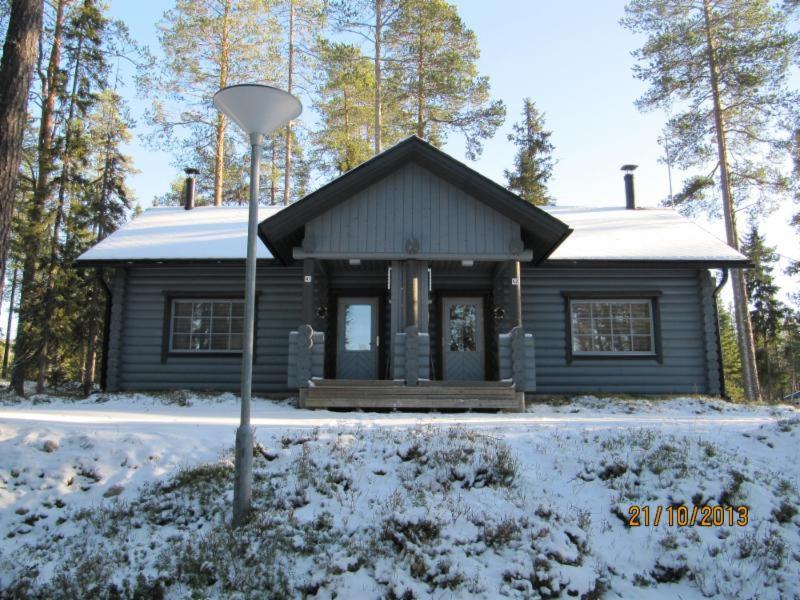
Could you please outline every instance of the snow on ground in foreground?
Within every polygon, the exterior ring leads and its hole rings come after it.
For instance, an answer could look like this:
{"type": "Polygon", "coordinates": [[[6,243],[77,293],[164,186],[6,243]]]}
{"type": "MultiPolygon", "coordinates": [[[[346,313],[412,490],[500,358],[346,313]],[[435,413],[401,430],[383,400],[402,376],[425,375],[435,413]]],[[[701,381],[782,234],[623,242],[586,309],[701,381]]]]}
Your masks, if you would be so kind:
{"type": "Polygon", "coordinates": [[[561,406],[535,405],[523,414],[362,413],[297,410],[286,402],[254,401],[253,414],[257,443],[253,518],[235,534],[226,526],[232,497],[231,448],[238,419],[238,401],[233,395],[199,396],[178,393],[164,396],[110,395],[77,402],[42,395],[20,404],[5,399],[0,406],[0,596],[23,597],[215,597],[239,597],[398,598],[449,597],[800,598],[800,493],[800,416],[795,409],[739,406],[693,398],[659,401],[609,400],[583,396],[561,406]],[[748,525],[714,527],[626,526],[629,505],[655,506],[720,504],[749,506],[748,525]]]}

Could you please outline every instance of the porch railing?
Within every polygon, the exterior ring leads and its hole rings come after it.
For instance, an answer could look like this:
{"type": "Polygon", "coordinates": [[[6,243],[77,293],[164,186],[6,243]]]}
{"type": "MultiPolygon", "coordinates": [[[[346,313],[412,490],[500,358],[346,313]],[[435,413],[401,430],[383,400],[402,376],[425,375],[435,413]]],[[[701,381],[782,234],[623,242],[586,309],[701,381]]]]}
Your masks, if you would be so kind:
{"type": "Polygon", "coordinates": [[[521,327],[513,327],[509,333],[499,335],[498,343],[499,359],[499,374],[501,380],[511,380],[517,391],[532,392],[536,390],[535,351],[533,334],[525,333],[521,327]]]}
{"type": "Polygon", "coordinates": [[[405,331],[394,336],[392,351],[392,379],[404,379],[407,385],[416,385],[420,379],[430,379],[430,339],[428,333],[420,333],[417,326],[408,326],[405,331]]]}
{"type": "Polygon", "coordinates": [[[295,331],[290,332],[289,339],[288,374],[287,381],[289,388],[307,388],[312,378],[322,378],[324,374],[324,360],[325,338],[324,332],[315,332],[310,325],[302,325],[295,331]]]}

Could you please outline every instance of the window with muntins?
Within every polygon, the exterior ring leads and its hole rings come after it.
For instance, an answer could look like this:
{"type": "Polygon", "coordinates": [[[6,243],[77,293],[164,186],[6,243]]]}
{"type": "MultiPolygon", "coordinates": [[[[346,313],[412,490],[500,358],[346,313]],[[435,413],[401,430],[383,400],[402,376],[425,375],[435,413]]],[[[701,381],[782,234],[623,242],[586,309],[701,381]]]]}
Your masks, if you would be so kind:
{"type": "Polygon", "coordinates": [[[572,343],[572,352],[573,356],[590,355],[618,355],[623,356],[656,355],[654,332],[652,300],[645,299],[571,299],[570,303],[572,343]]]}
{"type": "Polygon", "coordinates": [[[244,314],[244,301],[230,299],[173,299],[172,304],[170,331],[170,351],[177,352],[204,353],[204,352],[215,353],[223,352],[238,353],[242,352],[242,342],[244,314]]]}

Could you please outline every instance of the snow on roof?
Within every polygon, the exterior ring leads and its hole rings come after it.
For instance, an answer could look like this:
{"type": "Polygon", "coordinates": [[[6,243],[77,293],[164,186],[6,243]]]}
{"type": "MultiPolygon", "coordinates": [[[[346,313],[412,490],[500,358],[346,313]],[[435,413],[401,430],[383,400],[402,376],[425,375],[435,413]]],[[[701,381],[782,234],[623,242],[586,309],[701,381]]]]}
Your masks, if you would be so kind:
{"type": "Polygon", "coordinates": [[[746,261],[745,257],[699,225],[671,209],[655,208],[641,208],[634,210],[616,207],[606,208],[580,207],[543,207],[546,211],[571,227],[573,231],[550,256],[548,260],[676,260],[699,261],[746,261]]]}
{"type": "MultiPolygon", "coordinates": [[[[670,209],[642,209],[575,207],[544,207],[547,212],[564,222],[574,230],[549,258],[553,260],[674,260],[714,261],[744,261],[745,257],[695,223],[670,209]]],[[[78,261],[206,260],[244,259],[246,255],[246,228],[248,216],[248,207],[226,207],[199,207],[187,211],[181,207],[155,208],[148,209],[79,257],[78,261]]],[[[259,207],[259,222],[277,212],[283,207],[259,207]]],[[[258,259],[268,259],[273,257],[263,243],[258,241],[258,259]]]]}
{"type": "MultiPolygon", "coordinates": [[[[181,207],[161,207],[148,209],[80,256],[79,261],[151,260],[246,259],[248,206],[232,206],[214,207],[197,207],[188,211],[181,207]]],[[[259,207],[259,222],[279,211],[282,207],[259,207]]],[[[257,242],[257,258],[270,259],[272,255],[262,242],[257,242]]]]}

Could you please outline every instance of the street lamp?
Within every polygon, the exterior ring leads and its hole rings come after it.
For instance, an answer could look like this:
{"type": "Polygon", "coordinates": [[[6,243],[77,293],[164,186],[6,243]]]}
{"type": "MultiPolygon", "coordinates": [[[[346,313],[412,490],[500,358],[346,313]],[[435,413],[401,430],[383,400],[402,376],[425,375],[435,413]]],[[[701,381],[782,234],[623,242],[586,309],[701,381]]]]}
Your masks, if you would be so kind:
{"type": "Polygon", "coordinates": [[[258,217],[259,169],[264,137],[300,115],[302,106],[298,99],[287,92],[262,84],[241,84],[223,88],[214,95],[213,105],[239,126],[249,137],[251,148],[250,195],[248,217],[248,225],[245,294],[245,316],[243,336],[241,385],[241,419],[236,433],[235,456],[235,475],[233,525],[238,526],[250,509],[252,488],[253,436],[250,424],[250,407],[253,359],[257,234],[258,217]]]}

